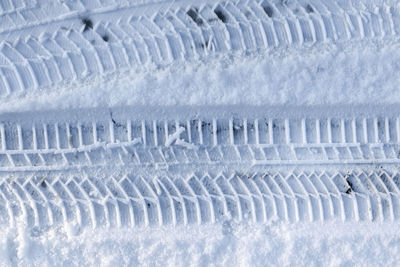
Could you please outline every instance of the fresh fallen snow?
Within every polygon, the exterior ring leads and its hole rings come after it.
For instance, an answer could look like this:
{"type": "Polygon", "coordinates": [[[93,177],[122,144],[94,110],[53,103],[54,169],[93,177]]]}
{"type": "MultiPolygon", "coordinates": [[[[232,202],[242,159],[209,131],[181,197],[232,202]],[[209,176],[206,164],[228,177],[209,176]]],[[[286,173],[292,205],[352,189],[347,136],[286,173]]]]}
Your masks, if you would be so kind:
{"type": "Polygon", "coordinates": [[[294,224],[278,223],[266,225],[226,222],[219,224],[184,227],[177,226],[131,229],[106,229],[88,230],[76,236],[72,233],[63,229],[54,229],[42,234],[25,233],[22,229],[9,229],[0,246],[0,260],[5,265],[29,266],[33,264],[43,266],[67,265],[80,266],[135,266],[139,265],[158,266],[197,266],[218,265],[235,266],[239,265],[256,266],[278,265],[283,266],[337,266],[370,265],[368,266],[396,265],[400,260],[400,223],[326,222],[300,223],[294,224]]]}

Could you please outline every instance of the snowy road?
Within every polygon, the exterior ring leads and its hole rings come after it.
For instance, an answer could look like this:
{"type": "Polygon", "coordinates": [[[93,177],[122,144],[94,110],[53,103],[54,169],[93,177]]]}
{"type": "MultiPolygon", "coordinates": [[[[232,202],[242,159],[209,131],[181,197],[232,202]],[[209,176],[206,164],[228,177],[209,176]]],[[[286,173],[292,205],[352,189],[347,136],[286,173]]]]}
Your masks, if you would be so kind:
{"type": "Polygon", "coordinates": [[[1,0],[0,5],[0,222],[4,230],[0,236],[0,265],[7,265],[171,265],[310,265],[397,264],[399,254],[400,180],[400,117],[399,70],[400,5],[395,1],[249,0],[161,1],[133,0],[1,0]]]}

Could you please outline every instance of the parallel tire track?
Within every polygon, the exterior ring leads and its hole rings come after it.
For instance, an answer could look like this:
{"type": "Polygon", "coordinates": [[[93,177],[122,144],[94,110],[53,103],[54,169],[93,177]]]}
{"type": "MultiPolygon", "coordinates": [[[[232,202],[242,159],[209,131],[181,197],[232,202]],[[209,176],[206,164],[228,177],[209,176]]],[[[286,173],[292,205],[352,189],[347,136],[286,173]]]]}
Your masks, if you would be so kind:
{"type": "Polygon", "coordinates": [[[288,110],[288,114],[262,116],[262,111],[239,113],[234,110],[216,117],[210,117],[206,114],[192,116],[192,112],[177,111],[184,119],[177,119],[172,113],[159,116],[157,120],[151,120],[136,112],[125,109],[63,112],[63,116],[57,116],[57,112],[49,114],[3,114],[0,119],[0,206],[0,224],[13,227],[23,222],[30,229],[41,231],[54,226],[70,226],[74,232],[89,227],[128,227],[203,224],[228,220],[260,222],[283,221],[296,222],[338,220],[363,221],[397,221],[400,216],[400,175],[398,170],[400,137],[400,121],[394,107],[392,112],[383,111],[383,117],[369,108],[370,114],[361,108],[352,114],[335,116],[333,112],[318,113],[314,110],[299,112],[288,110]],[[325,164],[319,168],[316,164],[325,164]]]}
{"type": "Polygon", "coordinates": [[[17,8],[19,1],[14,1],[10,8],[5,7],[8,0],[3,3],[2,27],[0,34],[0,97],[22,95],[36,90],[58,86],[73,81],[120,72],[130,69],[148,69],[152,66],[164,66],[179,61],[199,59],[230,53],[242,54],[253,53],[260,53],[279,47],[306,45],[329,42],[342,42],[354,40],[387,38],[397,40],[400,29],[400,18],[398,4],[391,2],[375,4],[356,1],[344,5],[335,1],[322,1],[318,0],[293,2],[240,0],[230,1],[204,1],[200,4],[195,1],[168,1],[139,5],[128,2],[111,1],[103,7],[101,2],[89,1],[95,6],[84,8],[84,1],[65,1],[52,7],[32,1],[21,2],[22,11],[17,8]],[[30,17],[26,6],[36,9],[30,17]],[[53,15],[46,16],[54,10],[60,10],[53,15]],[[65,9],[56,9],[58,5],[62,5],[65,9]],[[13,12],[16,12],[15,19],[11,19],[13,12]],[[21,15],[24,19],[18,20],[21,15]],[[71,6],[74,2],[76,7],[71,6]]]}
{"type": "MultiPolygon", "coordinates": [[[[143,119],[124,109],[124,116],[94,112],[90,117],[75,111],[62,117],[20,114],[0,115],[0,224],[14,226],[23,220],[29,228],[43,229],[58,225],[72,225],[78,227],[120,227],[201,224],[227,220],[265,222],[280,220],[293,222],[306,221],[346,220],[391,221],[400,218],[400,176],[397,167],[400,162],[400,119],[398,115],[368,116],[360,112],[345,116],[300,116],[275,117],[271,115],[217,117],[202,115],[153,119],[143,119]],[[103,169],[110,173],[101,175],[103,169]]],[[[51,5],[40,0],[5,0],[0,3],[0,97],[12,97],[93,77],[119,73],[131,69],[149,70],[174,63],[231,54],[265,53],[272,49],[294,46],[309,46],[325,43],[340,43],[367,39],[397,41],[400,31],[399,5],[393,1],[352,1],[348,3],[333,1],[260,1],[248,0],[164,1],[140,4],[131,0],[89,1],[56,1],[51,5]]]]}

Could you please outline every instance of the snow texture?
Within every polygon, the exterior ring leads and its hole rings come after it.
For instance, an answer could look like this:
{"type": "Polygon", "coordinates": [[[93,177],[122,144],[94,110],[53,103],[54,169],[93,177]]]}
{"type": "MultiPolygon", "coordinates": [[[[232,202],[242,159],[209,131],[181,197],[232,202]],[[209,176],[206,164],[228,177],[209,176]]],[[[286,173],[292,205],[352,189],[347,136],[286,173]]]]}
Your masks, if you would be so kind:
{"type": "Polygon", "coordinates": [[[400,82],[399,76],[394,74],[400,72],[399,42],[367,42],[346,43],[346,45],[321,45],[306,49],[298,48],[290,48],[271,52],[270,54],[244,57],[222,57],[218,59],[209,59],[201,63],[176,64],[169,68],[165,68],[143,73],[133,71],[90,81],[76,89],[76,85],[68,85],[69,88],[52,89],[48,94],[34,93],[29,97],[5,102],[0,108],[4,111],[19,111],[46,109],[90,107],[116,107],[128,105],[155,106],[196,105],[255,105],[259,106],[290,105],[300,105],[383,104],[399,103],[400,95],[397,86],[400,82]]]}
{"type": "Polygon", "coordinates": [[[0,5],[0,185],[0,265],[9,266],[95,266],[206,266],[210,265],[245,266],[396,265],[400,259],[400,177],[398,168],[400,151],[399,62],[400,4],[390,0],[347,1],[341,0],[265,0],[198,1],[140,0],[1,0],[0,5]]]}
{"type": "Polygon", "coordinates": [[[219,224],[184,227],[164,227],[137,229],[101,229],[91,230],[76,236],[75,231],[67,226],[42,233],[27,233],[21,228],[3,230],[0,255],[3,266],[52,266],[56,265],[105,266],[135,266],[139,265],[152,266],[219,266],[223,265],[258,266],[322,266],[363,266],[367,265],[396,266],[400,259],[400,236],[398,223],[351,223],[335,222],[286,224],[288,223],[256,224],[237,224],[230,222],[219,224]]]}

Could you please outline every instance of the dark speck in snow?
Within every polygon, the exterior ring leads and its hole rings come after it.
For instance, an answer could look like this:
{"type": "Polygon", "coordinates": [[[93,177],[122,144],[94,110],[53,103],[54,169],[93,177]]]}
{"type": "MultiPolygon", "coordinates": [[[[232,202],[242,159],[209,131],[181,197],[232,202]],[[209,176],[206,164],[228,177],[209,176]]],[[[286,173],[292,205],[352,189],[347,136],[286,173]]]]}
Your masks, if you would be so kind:
{"type": "Polygon", "coordinates": [[[91,20],[88,18],[84,18],[83,17],[82,22],[85,26],[83,31],[85,32],[86,31],[90,29],[93,29],[93,24],[92,20],[91,20]]]}
{"type": "Polygon", "coordinates": [[[346,192],[346,194],[350,194],[353,190],[353,184],[348,180],[346,180],[347,183],[349,187],[346,192]]]}
{"type": "Polygon", "coordinates": [[[199,26],[203,25],[203,20],[199,17],[198,12],[199,11],[195,8],[191,8],[193,9],[190,9],[187,13],[188,16],[199,26]]]}
{"type": "Polygon", "coordinates": [[[263,8],[265,13],[271,18],[272,17],[274,13],[272,7],[268,6],[264,6],[263,8]]]}
{"type": "Polygon", "coordinates": [[[214,10],[214,12],[220,20],[224,23],[228,22],[227,21],[227,18],[224,13],[220,10],[214,10]]]}
{"type": "Polygon", "coordinates": [[[314,11],[313,7],[309,4],[307,4],[306,9],[307,13],[313,13],[314,11]]]}

